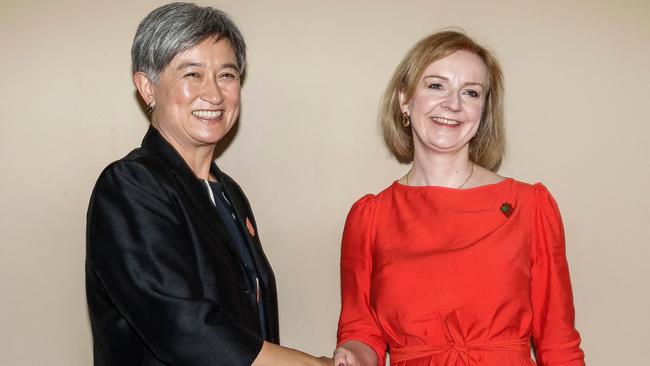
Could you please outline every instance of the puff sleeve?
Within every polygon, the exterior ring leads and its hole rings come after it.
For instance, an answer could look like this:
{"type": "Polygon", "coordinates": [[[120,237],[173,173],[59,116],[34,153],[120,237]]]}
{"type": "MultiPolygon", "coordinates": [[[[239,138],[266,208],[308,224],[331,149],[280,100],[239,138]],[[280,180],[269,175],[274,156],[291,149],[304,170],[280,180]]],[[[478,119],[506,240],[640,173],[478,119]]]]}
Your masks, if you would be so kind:
{"type": "Polygon", "coordinates": [[[533,313],[533,341],[536,351],[537,360],[540,366],[578,366],[584,365],[584,355],[579,346],[581,341],[580,336],[574,326],[574,306],[568,266],[565,251],[565,241],[563,225],[557,204],[544,185],[538,183],[534,186],[536,207],[533,225],[532,250],[531,290],[533,313]]]}
{"type": "Polygon", "coordinates": [[[372,254],[373,236],[373,220],[376,204],[374,196],[368,195],[355,202],[348,215],[343,233],[340,265],[341,277],[341,288],[342,304],[338,327],[337,341],[338,345],[353,340],[363,342],[374,350],[378,357],[378,365],[385,364],[386,342],[379,327],[373,310],[371,306],[372,288],[371,279],[373,268],[372,254]]]}

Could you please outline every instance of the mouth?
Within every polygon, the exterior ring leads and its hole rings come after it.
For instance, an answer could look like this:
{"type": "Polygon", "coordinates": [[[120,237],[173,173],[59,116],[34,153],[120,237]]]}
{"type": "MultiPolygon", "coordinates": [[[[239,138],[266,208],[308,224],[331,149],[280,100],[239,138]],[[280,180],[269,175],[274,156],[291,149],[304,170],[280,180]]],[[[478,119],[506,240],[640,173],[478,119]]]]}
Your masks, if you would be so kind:
{"type": "Polygon", "coordinates": [[[192,115],[201,119],[208,120],[215,120],[220,118],[223,114],[223,110],[194,110],[193,112],[192,110],[192,115]]]}
{"type": "Polygon", "coordinates": [[[460,121],[454,120],[441,117],[430,117],[431,121],[432,121],[438,125],[444,126],[447,127],[454,127],[459,126],[463,123],[460,121]]]}

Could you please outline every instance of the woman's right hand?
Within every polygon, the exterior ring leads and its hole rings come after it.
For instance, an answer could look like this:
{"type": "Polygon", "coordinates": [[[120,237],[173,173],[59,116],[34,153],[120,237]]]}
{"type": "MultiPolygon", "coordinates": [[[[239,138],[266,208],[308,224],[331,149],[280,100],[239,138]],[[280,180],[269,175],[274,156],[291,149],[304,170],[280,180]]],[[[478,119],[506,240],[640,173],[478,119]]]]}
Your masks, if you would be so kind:
{"type": "Polygon", "coordinates": [[[334,366],[377,366],[378,361],[377,356],[374,350],[363,342],[355,341],[349,341],[344,343],[339,347],[334,350],[334,366]]]}

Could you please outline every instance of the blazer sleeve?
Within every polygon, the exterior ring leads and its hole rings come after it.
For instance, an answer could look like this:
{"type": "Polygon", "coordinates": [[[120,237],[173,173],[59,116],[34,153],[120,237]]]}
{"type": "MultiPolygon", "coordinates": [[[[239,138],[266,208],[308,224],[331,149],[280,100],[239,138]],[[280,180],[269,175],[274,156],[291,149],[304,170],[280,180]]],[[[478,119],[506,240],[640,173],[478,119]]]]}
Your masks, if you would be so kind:
{"type": "Polygon", "coordinates": [[[341,277],[341,296],[342,304],[338,327],[337,340],[338,345],[351,340],[363,342],[376,352],[378,359],[378,365],[385,365],[386,342],[378,325],[371,303],[371,276],[373,267],[371,249],[373,242],[372,228],[376,203],[373,196],[367,195],[355,203],[348,214],[343,234],[340,265],[341,277]]]}
{"type": "Polygon", "coordinates": [[[92,262],[90,267],[106,290],[112,302],[130,325],[159,359],[167,364],[193,366],[236,365],[250,365],[261,349],[263,339],[240,324],[216,302],[202,296],[201,281],[197,273],[187,229],[183,225],[169,189],[160,182],[143,163],[135,161],[121,161],[110,166],[102,173],[96,185],[88,212],[87,240],[88,260],[92,262]]]}
{"type": "Polygon", "coordinates": [[[537,359],[540,366],[584,366],[584,355],[579,346],[581,341],[580,336],[574,325],[574,309],[572,291],[565,249],[565,240],[563,226],[559,210],[555,201],[546,188],[539,183],[534,186],[537,207],[534,222],[532,253],[531,292],[533,311],[533,342],[535,346],[537,359]]]}

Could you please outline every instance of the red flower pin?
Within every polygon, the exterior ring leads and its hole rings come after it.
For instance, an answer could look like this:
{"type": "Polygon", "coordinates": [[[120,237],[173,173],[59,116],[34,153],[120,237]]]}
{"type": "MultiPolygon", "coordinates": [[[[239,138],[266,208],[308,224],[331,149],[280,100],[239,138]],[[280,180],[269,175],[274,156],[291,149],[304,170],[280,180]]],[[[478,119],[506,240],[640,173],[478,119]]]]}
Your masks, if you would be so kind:
{"type": "Polygon", "coordinates": [[[249,218],[247,217],[245,221],[246,226],[249,232],[252,237],[255,237],[256,233],[254,228],[249,218]]]}

